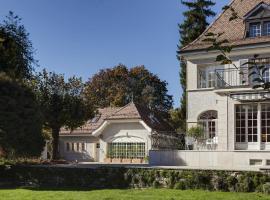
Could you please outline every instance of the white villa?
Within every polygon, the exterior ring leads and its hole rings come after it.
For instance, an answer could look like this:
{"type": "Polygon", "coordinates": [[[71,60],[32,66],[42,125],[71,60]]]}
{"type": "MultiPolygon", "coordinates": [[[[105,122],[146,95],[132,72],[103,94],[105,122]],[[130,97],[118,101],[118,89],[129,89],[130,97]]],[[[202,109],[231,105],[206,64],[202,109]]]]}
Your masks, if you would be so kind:
{"type": "Polygon", "coordinates": [[[161,117],[155,113],[152,112],[147,108],[132,102],[121,108],[110,107],[99,109],[95,117],[87,122],[85,125],[72,131],[62,128],[60,134],[60,141],[59,148],[61,158],[71,161],[86,162],[97,162],[130,163],[142,163],[148,160],[149,150],[156,149],[176,148],[175,144],[178,140],[177,136],[170,125],[161,117]]]}
{"type": "MultiPolygon", "coordinates": [[[[231,5],[241,18],[231,21],[229,20],[233,12],[229,9],[220,14],[217,19],[213,22],[201,36],[181,50],[181,54],[183,58],[187,63],[187,125],[188,129],[199,124],[203,126],[204,132],[204,137],[197,141],[187,140],[187,151],[165,151],[161,152],[155,151],[151,152],[151,164],[164,165],[185,166],[197,168],[230,169],[259,169],[270,168],[270,92],[259,89],[252,89],[253,82],[249,76],[249,68],[248,64],[244,65],[249,59],[253,59],[255,54],[259,55],[257,62],[270,67],[270,0],[232,0],[231,5]],[[217,51],[208,51],[209,43],[204,42],[206,34],[211,32],[214,33],[223,33],[222,39],[227,39],[234,47],[229,56],[237,67],[231,64],[223,65],[216,61],[216,56],[221,53],[217,51]]],[[[266,81],[270,81],[270,70],[268,69],[262,75],[266,81]]]]}

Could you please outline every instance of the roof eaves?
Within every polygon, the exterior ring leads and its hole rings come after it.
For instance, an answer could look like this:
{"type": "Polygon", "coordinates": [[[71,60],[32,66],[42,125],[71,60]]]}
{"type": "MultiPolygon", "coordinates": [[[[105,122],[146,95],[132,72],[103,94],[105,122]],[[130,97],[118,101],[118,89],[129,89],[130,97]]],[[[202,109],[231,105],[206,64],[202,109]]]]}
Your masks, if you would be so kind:
{"type": "MultiPolygon", "coordinates": [[[[185,54],[192,53],[194,53],[205,52],[208,48],[209,47],[205,47],[203,48],[190,49],[182,52],[185,54]]],[[[251,43],[247,44],[243,44],[233,45],[232,44],[233,48],[244,47],[254,46],[254,43],[251,43]]],[[[259,45],[264,44],[269,44],[270,42],[270,41],[267,41],[259,42],[258,41],[255,43],[259,45]]],[[[233,50],[235,50],[234,48],[233,50]]]]}

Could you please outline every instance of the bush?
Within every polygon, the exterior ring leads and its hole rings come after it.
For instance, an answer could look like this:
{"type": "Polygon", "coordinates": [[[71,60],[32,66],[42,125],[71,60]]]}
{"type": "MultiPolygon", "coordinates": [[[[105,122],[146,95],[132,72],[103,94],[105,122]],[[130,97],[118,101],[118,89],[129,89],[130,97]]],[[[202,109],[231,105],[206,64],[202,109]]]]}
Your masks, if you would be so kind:
{"type": "Polygon", "coordinates": [[[186,185],[184,180],[181,180],[175,184],[174,189],[186,190],[184,189],[186,189],[186,185]]]}
{"type": "Polygon", "coordinates": [[[152,186],[153,184],[153,188],[159,188],[160,187],[160,183],[159,182],[155,180],[155,182],[154,180],[152,186]]]}
{"type": "Polygon", "coordinates": [[[165,170],[153,169],[133,168],[129,169],[125,168],[110,168],[106,167],[91,169],[83,168],[64,168],[48,166],[34,165],[14,165],[0,165],[0,186],[18,186],[45,187],[60,188],[67,187],[92,189],[107,188],[143,188],[152,187],[157,188],[164,187],[184,190],[187,189],[202,189],[220,191],[252,192],[257,191],[259,192],[270,193],[270,175],[259,172],[243,172],[215,171],[183,170],[165,170]]]}
{"type": "Polygon", "coordinates": [[[269,182],[264,184],[263,183],[262,189],[264,194],[265,194],[269,195],[270,193],[270,183],[269,182]]]}

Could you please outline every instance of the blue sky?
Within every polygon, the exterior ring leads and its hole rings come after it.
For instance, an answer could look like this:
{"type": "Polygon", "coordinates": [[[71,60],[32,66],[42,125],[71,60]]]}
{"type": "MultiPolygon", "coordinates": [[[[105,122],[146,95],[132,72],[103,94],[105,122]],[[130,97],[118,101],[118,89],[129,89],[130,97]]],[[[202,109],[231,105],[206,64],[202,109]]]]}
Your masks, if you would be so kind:
{"type": "MultiPolygon", "coordinates": [[[[158,75],[162,80],[166,80],[168,84],[169,93],[174,96],[175,106],[179,106],[179,102],[181,95],[181,89],[179,81],[179,64],[176,58],[176,51],[179,38],[177,23],[182,22],[183,18],[182,14],[185,8],[181,5],[180,0],[0,0],[0,17],[3,18],[11,9],[23,19],[23,23],[30,34],[30,37],[36,50],[35,58],[39,61],[40,66],[39,70],[43,68],[59,73],[63,73],[66,77],[74,75],[82,77],[85,81],[101,69],[116,66],[119,62],[129,67],[139,65],[143,65],[152,72],[158,75]]],[[[221,8],[230,0],[217,0],[217,4],[214,8],[215,12],[220,12],[221,8]]]]}

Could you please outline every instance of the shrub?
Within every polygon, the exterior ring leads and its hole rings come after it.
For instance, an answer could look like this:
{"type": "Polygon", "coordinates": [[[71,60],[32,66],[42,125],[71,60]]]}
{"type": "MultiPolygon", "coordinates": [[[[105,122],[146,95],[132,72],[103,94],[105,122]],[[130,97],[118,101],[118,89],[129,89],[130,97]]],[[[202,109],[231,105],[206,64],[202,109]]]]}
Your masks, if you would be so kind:
{"type": "Polygon", "coordinates": [[[160,187],[160,183],[159,182],[155,180],[155,182],[154,180],[152,184],[153,188],[159,188],[160,187]]]}
{"type": "Polygon", "coordinates": [[[186,188],[185,180],[181,180],[175,184],[174,189],[176,189],[185,190],[186,188]]]}
{"type": "Polygon", "coordinates": [[[264,194],[265,194],[269,195],[270,193],[270,183],[269,182],[264,184],[263,183],[262,189],[264,194]]]}
{"type": "Polygon", "coordinates": [[[196,139],[201,138],[203,136],[204,130],[202,126],[195,126],[191,127],[188,131],[188,136],[192,137],[196,139]]]}
{"type": "Polygon", "coordinates": [[[228,190],[232,192],[235,191],[236,191],[238,181],[236,177],[234,176],[236,175],[228,175],[226,181],[227,179],[228,190]]]}
{"type": "Polygon", "coordinates": [[[124,168],[110,168],[106,167],[91,169],[83,168],[65,168],[35,165],[15,165],[0,165],[0,186],[20,186],[43,187],[51,187],[55,188],[64,187],[84,187],[89,189],[110,188],[140,188],[155,187],[153,188],[165,187],[179,189],[183,190],[188,189],[203,189],[221,191],[229,191],[250,192],[257,191],[266,193],[270,193],[270,175],[259,172],[250,173],[244,172],[239,172],[235,173],[227,171],[210,171],[188,170],[169,170],[134,168],[130,169],[124,168]]]}
{"type": "Polygon", "coordinates": [[[213,189],[219,191],[228,191],[228,184],[226,179],[226,175],[222,174],[217,174],[213,176],[212,181],[213,189]]]}

